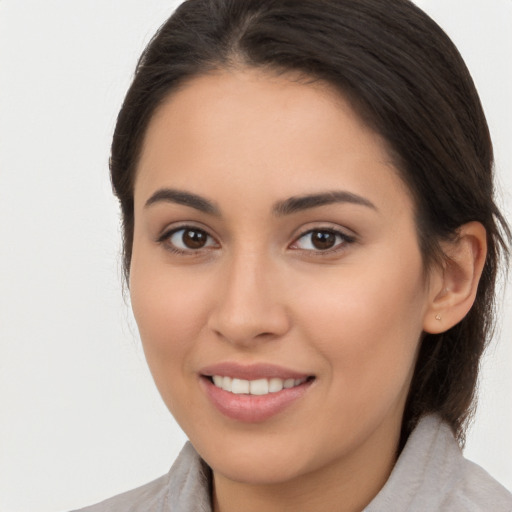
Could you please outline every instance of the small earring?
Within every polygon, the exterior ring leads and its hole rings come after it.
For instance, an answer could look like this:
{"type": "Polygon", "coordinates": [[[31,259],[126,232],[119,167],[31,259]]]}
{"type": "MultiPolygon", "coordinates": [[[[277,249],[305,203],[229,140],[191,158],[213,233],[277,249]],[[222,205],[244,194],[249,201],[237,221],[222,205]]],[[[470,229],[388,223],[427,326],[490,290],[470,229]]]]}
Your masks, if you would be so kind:
{"type": "Polygon", "coordinates": [[[440,314],[436,314],[435,319],[439,321],[441,321],[441,319],[442,319],[440,314]]]}

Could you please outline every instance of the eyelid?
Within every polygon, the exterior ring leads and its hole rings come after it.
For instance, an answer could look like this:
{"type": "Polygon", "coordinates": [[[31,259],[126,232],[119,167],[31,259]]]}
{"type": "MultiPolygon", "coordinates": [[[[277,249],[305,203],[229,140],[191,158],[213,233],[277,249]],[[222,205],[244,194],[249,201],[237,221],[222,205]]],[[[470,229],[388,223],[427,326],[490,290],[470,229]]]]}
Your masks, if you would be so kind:
{"type": "Polygon", "coordinates": [[[160,242],[165,240],[171,234],[175,232],[183,229],[187,229],[203,231],[214,239],[218,239],[213,235],[211,233],[211,229],[199,222],[189,220],[187,221],[181,221],[170,223],[160,230],[155,239],[156,242],[160,242]]]}
{"type": "Polygon", "coordinates": [[[344,229],[337,225],[336,226],[330,225],[318,225],[316,226],[309,226],[303,229],[295,236],[293,242],[288,246],[294,250],[321,256],[335,253],[346,248],[346,246],[351,244],[357,241],[357,237],[353,234],[346,233],[348,230],[344,229]],[[322,250],[323,249],[307,249],[295,248],[292,246],[296,245],[299,240],[304,237],[315,232],[329,232],[342,238],[342,241],[330,248],[322,250]]]}
{"type": "Polygon", "coordinates": [[[160,233],[156,239],[156,243],[164,245],[166,249],[174,253],[179,254],[192,256],[197,255],[204,251],[209,251],[213,248],[219,247],[219,243],[216,237],[212,235],[209,229],[203,226],[200,226],[193,222],[188,221],[168,226],[160,233]],[[170,243],[170,240],[173,235],[181,231],[185,231],[187,230],[204,232],[209,239],[213,240],[214,244],[195,249],[189,248],[184,249],[170,243]]]}

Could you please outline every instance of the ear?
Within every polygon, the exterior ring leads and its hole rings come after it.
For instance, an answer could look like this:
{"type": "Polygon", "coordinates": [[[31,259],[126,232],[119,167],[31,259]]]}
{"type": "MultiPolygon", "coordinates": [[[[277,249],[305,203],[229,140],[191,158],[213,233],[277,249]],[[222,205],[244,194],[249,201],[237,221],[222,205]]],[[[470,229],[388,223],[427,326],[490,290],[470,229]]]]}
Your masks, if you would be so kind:
{"type": "Polygon", "coordinates": [[[470,222],[460,227],[456,240],[441,244],[444,255],[443,264],[432,270],[430,278],[430,292],[429,303],[425,313],[423,331],[434,334],[446,331],[461,321],[469,311],[473,304],[476,296],[478,284],[483,270],[487,252],[486,231],[483,225],[478,222],[470,222]]]}

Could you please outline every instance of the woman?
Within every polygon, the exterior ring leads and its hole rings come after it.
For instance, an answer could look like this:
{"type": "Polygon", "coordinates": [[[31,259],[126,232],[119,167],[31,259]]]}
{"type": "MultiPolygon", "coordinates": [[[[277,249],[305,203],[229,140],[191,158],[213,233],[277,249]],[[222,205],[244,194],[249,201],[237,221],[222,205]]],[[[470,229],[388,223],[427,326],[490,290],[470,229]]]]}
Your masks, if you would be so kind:
{"type": "Polygon", "coordinates": [[[512,510],[512,496],[480,468],[463,459],[459,449],[472,411],[479,360],[492,328],[494,289],[500,254],[505,254],[511,233],[493,200],[492,149],[487,126],[474,85],[457,50],[438,26],[408,0],[187,0],[157,33],[143,55],[119,116],[112,146],[111,175],[123,214],[125,271],[147,361],[166,405],[190,439],[168,475],[143,487],[84,510],[214,510],[417,511],[436,510],[512,510]]]}

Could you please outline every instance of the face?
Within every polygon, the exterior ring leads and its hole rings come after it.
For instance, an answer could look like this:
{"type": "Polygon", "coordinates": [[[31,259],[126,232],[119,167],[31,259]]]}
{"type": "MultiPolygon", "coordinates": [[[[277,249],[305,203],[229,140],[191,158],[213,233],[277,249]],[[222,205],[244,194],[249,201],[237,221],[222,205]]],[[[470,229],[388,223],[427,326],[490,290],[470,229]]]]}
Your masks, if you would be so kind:
{"type": "Polygon", "coordinates": [[[194,79],[160,107],[149,125],[136,177],[134,241],[130,283],[132,303],[150,369],[166,405],[217,476],[248,483],[274,483],[288,481],[330,468],[362,468],[394,456],[407,392],[430,299],[417,239],[412,199],[393,166],[383,141],[363,125],[346,101],[322,82],[308,84],[251,70],[212,74],[194,79]]]}

